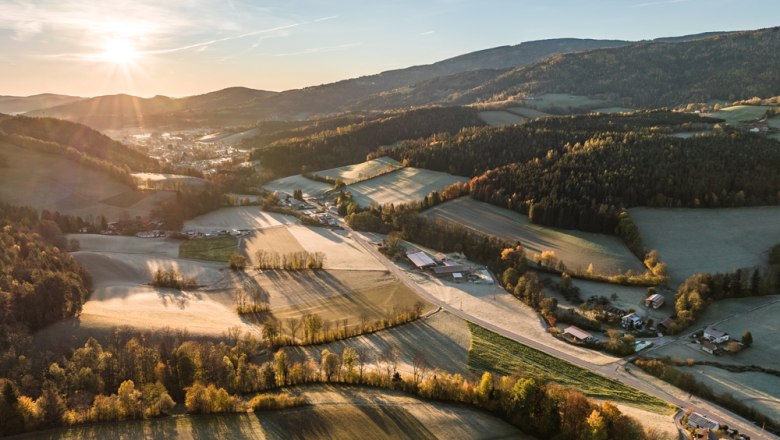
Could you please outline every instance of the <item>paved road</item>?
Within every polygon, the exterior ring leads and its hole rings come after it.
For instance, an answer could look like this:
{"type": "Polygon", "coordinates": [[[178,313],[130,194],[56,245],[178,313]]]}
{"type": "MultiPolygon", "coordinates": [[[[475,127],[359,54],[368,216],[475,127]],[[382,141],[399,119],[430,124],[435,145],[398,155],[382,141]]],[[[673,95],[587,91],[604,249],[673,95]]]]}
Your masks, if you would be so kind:
{"type": "Polygon", "coordinates": [[[503,336],[569,362],[580,367],[597,373],[659,398],[680,408],[690,409],[716,419],[732,428],[737,427],[741,433],[749,435],[753,439],[767,439],[780,440],[780,437],[764,432],[749,421],[713,403],[695,398],[681,399],[669,393],[653,384],[633,375],[626,360],[621,360],[617,362],[605,365],[598,365],[594,364],[562,351],[480,319],[462,310],[455,308],[431,294],[411,279],[406,272],[388,259],[361,235],[353,230],[342,220],[341,224],[351,237],[386,267],[389,271],[421,297],[431,303],[452,314],[481,326],[503,336]]]}

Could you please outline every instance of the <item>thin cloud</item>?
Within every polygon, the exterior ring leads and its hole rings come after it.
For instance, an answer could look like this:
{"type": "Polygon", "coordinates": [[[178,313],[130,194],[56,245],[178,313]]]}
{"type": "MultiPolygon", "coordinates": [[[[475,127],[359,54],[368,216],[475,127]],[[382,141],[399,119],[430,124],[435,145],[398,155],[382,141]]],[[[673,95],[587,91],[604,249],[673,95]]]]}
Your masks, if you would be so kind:
{"type": "Polygon", "coordinates": [[[639,8],[653,6],[672,4],[687,2],[691,0],[660,0],[662,1],[657,1],[641,3],[637,4],[631,5],[632,8],[639,8]]]}
{"type": "Polygon", "coordinates": [[[339,17],[338,15],[331,15],[333,16],[321,17],[323,18],[314,19],[313,22],[322,22],[331,20],[335,19],[339,17]]]}
{"type": "Polygon", "coordinates": [[[263,34],[278,32],[300,26],[306,23],[294,23],[288,25],[262,30],[253,31],[238,35],[196,43],[184,46],[174,48],[154,50],[142,52],[142,54],[164,54],[204,47],[214,44],[263,34]]]}
{"type": "Polygon", "coordinates": [[[282,57],[303,55],[310,54],[327,52],[331,52],[345,49],[362,45],[359,41],[355,43],[349,43],[340,45],[323,47],[313,48],[306,49],[301,51],[275,54],[274,56],[278,57],[282,57]]]}
{"type": "Polygon", "coordinates": [[[423,32],[418,34],[418,35],[423,36],[431,35],[435,33],[435,31],[431,30],[429,31],[423,32]]]}

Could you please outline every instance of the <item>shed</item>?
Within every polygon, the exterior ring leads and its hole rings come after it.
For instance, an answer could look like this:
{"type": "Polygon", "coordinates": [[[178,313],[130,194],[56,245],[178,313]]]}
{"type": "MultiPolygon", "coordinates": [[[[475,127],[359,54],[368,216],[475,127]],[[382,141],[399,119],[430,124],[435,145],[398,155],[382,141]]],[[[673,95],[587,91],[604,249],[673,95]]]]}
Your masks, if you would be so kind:
{"type": "Polygon", "coordinates": [[[726,342],[729,340],[729,334],[725,332],[718,330],[711,326],[709,326],[704,329],[703,335],[704,339],[716,344],[726,342]]]}
{"type": "Polygon", "coordinates": [[[658,293],[654,293],[646,298],[644,301],[646,307],[651,307],[655,309],[659,308],[664,304],[665,300],[664,296],[658,293]]]}
{"type": "Polygon", "coordinates": [[[713,355],[717,354],[718,348],[716,345],[708,341],[704,341],[701,345],[701,350],[712,355],[713,355]]]}
{"type": "Polygon", "coordinates": [[[592,338],[592,335],[586,331],[583,330],[578,327],[572,325],[564,329],[563,333],[572,337],[576,341],[581,342],[592,338]]]}
{"type": "Polygon", "coordinates": [[[625,328],[637,328],[642,326],[642,318],[638,315],[633,312],[626,315],[621,318],[621,325],[625,328]]]}
{"type": "Polygon", "coordinates": [[[418,252],[407,253],[407,256],[418,269],[424,269],[428,267],[431,267],[436,265],[435,261],[427,254],[421,251],[416,251],[418,252]]]}
{"type": "Polygon", "coordinates": [[[674,318],[668,317],[667,318],[663,320],[659,323],[657,324],[657,328],[659,332],[664,332],[668,330],[675,322],[674,318]]]}

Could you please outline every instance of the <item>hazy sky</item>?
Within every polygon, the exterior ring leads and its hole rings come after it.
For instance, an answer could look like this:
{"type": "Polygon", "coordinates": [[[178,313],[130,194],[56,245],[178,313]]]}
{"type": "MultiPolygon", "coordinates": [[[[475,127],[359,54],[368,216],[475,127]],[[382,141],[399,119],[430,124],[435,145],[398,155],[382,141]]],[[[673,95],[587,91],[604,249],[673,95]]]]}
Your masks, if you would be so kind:
{"type": "Polygon", "coordinates": [[[745,30],[780,25],[780,1],[776,0],[478,0],[359,1],[343,0],[234,1],[224,0],[98,0],[0,0],[0,95],[26,95],[48,92],[88,96],[122,92],[145,96],[161,95],[184,96],[238,85],[267,90],[281,90],[303,87],[418,64],[425,64],[476,50],[533,40],[562,37],[601,38],[638,40],[719,30],[745,30]]]}

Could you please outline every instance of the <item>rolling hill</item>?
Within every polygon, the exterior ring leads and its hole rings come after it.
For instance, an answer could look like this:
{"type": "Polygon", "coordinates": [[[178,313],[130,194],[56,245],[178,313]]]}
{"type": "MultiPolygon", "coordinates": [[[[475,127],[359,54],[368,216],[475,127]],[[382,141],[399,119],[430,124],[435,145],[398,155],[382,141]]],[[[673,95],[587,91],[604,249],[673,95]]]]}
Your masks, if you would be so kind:
{"type": "Polygon", "coordinates": [[[0,113],[15,114],[29,112],[34,110],[52,107],[72,103],[84,99],[80,97],[52,94],[49,93],[45,94],[41,94],[24,97],[18,96],[0,96],[0,113]]]}

